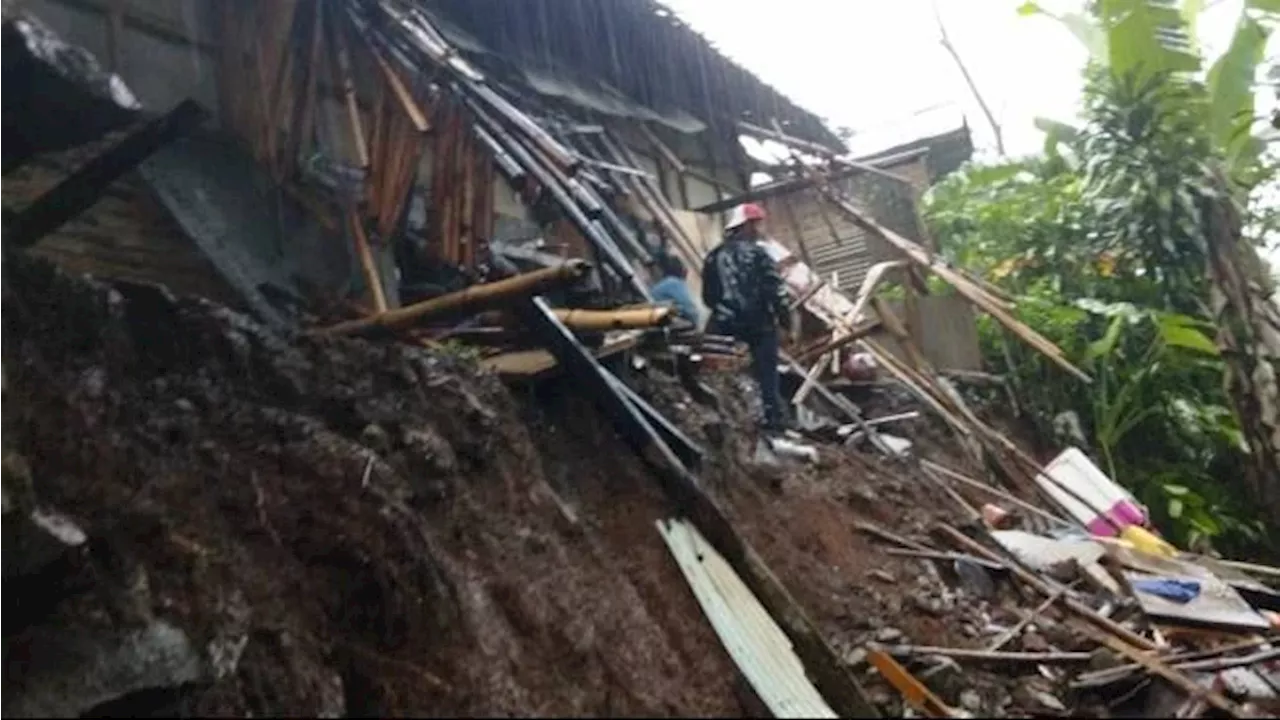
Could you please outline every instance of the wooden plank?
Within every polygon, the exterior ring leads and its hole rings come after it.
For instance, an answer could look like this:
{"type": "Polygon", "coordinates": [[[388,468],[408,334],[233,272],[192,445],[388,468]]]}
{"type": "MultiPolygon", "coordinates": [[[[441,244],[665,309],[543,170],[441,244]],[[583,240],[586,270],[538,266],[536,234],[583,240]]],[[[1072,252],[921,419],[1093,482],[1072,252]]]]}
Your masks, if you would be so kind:
{"type": "Polygon", "coordinates": [[[162,147],[191,130],[206,117],[202,108],[192,100],[186,100],[164,115],[143,125],[113,147],[92,159],[16,215],[7,231],[5,240],[25,248],[92,206],[107,186],[134,168],[162,147]]]}

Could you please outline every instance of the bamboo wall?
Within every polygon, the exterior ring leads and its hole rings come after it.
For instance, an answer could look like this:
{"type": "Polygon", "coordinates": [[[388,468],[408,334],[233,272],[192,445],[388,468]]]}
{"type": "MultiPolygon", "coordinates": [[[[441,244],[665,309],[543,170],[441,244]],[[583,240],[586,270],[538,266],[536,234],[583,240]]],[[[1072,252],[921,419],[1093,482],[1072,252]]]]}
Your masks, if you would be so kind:
{"type": "MultiPolygon", "coordinates": [[[[829,281],[833,275],[838,275],[838,287],[848,293],[856,293],[871,266],[879,262],[896,259],[896,255],[889,246],[853,223],[827,204],[816,190],[803,190],[798,192],[770,198],[763,203],[769,216],[769,232],[774,238],[803,258],[807,250],[812,269],[829,281]]],[[[918,237],[915,227],[904,227],[907,217],[889,218],[885,205],[855,181],[846,183],[846,192],[855,204],[908,237],[918,237]]],[[[922,155],[901,164],[883,169],[910,180],[920,191],[928,187],[929,177],[926,157],[922,155]]]]}

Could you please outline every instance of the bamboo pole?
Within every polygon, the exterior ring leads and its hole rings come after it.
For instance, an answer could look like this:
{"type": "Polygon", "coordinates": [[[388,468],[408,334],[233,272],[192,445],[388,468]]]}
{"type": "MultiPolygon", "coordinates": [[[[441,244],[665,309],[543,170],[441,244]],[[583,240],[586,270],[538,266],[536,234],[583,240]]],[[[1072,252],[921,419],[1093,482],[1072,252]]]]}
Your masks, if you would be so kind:
{"type": "Polygon", "coordinates": [[[374,301],[375,308],[378,313],[384,313],[388,311],[388,306],[380,276],[369,245],[362,221],[358,213],[351,211],[348,217],[357,251],[365,279],[374,301]]]}
{"type": "Polygon", "coordinates": [[[571,283],[583,277],[590,269],[590,264],[580,260],[571,260],[559,266],[539,270],[490,283],[481,284],[408,306],[382,312],[369,317],[342,322],[331,326],[311,330],[307,334],[315,336],[333,336],[357,334],[377,329],[394,330],[405,328],[415,322],[458,312],[473,312],[498,304],[542,292],[551,287],[571,283]]]}
{"type": "Polygon", "coordinates": [[[426,111],[420,106],[400,76],[372,45],[370,51],[392,90],[418,133],[427,133],[431,127],[426,111]]]}
{"type": "Polygon", "coordinates": [[[360,116],[357,93],[354,82],[351,57],[343,25],[339,18],[334,17],[330,29],[335,50],[333,58],[336,62],[337,80],[336,84],[342,91],[345,107],[359,165],[363,169],[368,169],[370,162],[370,154],[360,116]]]}
{"type": "Polygon", "coordinates": [[[891,646],[884,649],[891,655],[932,655],[964,660],[996,662],[1016,662],[1040,664],[1057,663],[1087,663],[1092,657],[1092,653],[1080,652],[1014,652],[932,646],[891,646]]]}
{"type": "Polygon", "coordinates": [[[838,197],[828,188],[822,188],[821,192],[838,208],[866,230],[876,233],[907,256],[913,262],[931,271],[950,284],[962,295],[988,313],[1004,326],[1065,370],[1087,383],[1091,383],[1092,379],[1065,359],[1060,348],[1006,312],[997,300],[954,270],[939,261],[923,248],[874,221],[838,197]]]}
{"type": "Polygon", "coordinates": [[[593,331],[652,328],[668,324],[675,316],[673,308],[663,306],[651,306],[649,307],[613,310],[563,309],[554,309],[553,312],[560,321],[571,329],[593,331]]]}
{"type": "MultiPolygon", "coordinates": [[[[1046,596],[1053,596],[1059,588],[1053,586],[1015,562],[1003,560],[998,554],[948,525],[940,524],[936,528],[959,546],[971,553],[989,561],[998,562],[1009,568],[1012,573],[1025,584],[1037,590],[1046,596]]],[[[1123,639],[1122,645],[1130,646],[1149,651],[1157,650],[1155,643],[1103,616],[1087,606],[1069,597],[1063,597],[1061,601],[1069,611],[1101,629],[1112,639],[1123,639]]]]}
{"type": "Polygon", "coordinates": [[[848,332],[833,340],[828,341],[814,348],[805,350],[800,356],[796,357],[797,362],[804,363],[833,351],[854,343],[872,333],[880,327],[881,323],[875,319],[855,326],[848,332]]]}

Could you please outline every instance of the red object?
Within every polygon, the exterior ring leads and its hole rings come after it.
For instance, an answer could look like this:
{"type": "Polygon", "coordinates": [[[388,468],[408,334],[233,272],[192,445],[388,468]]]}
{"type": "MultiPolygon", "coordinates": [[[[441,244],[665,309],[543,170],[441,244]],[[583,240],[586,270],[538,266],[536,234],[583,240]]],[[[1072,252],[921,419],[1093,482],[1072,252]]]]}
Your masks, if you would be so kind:
{"type": "Polygon", "coordinates": [[[743,212],[746,220],[763,220],[766,218],[766,214],[763,208],[759,205],[755,203],[747,203],[743,205],[743,212]]]}

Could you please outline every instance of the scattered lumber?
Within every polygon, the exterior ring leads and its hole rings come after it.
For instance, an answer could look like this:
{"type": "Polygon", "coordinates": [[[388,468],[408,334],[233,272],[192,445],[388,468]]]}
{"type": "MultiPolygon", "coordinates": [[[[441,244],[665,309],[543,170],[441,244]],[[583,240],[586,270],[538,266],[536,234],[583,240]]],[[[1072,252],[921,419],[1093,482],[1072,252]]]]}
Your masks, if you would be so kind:
{"type": "Polygon", "coordinates": [[[312,330],[309,334],[320,336],[335,336],[359,334],[380,330],[398,330],[422,321],[464,311],[473,312],[516,301],[544,291],[552,287],[561,286],[580,280],[590,269],[590,264],[581,260],[571,260],[557,267],[539,270],[490,283],[471,286],[465,289],[405,307],[378,313],[368,317],[339,323],[328,327],[312,330]]]}

